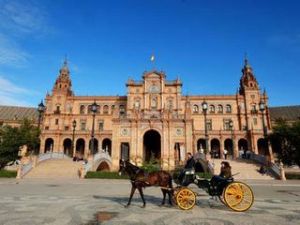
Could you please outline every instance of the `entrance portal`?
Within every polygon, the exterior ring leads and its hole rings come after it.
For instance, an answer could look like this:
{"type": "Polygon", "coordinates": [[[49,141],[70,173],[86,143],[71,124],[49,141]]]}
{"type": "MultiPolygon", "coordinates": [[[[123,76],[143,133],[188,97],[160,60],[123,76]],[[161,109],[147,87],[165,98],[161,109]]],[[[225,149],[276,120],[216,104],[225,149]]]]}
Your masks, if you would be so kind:
{"type": "Polygon", "coordinates": [[[144,149],[144,161],[148,162],[151,160],[160,160],[161,156],[161,139],[160,135],[157,131],[153,130],[148,130],[144,135],[144,139],[143,143],[144,149]]]}

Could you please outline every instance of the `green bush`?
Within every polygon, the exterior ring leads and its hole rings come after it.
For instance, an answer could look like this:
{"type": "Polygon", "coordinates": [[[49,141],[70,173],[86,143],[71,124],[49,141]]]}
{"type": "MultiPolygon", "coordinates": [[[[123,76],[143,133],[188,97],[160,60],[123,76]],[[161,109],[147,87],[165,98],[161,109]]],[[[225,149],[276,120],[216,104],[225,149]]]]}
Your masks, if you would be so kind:
{"type": "Polygon", "coordinates": [[[151,172],[156,172],[161,170],[161,167],[159,161],[158,161],[154,159],[149,159],[151,160],[147,163],[145,163],[141,166],[141,170],[142,169],[146,172],[150,173],[151,172]]]}
{"type": "Polygon", "coordinates": [[[0,170],[0,177],[9,178],[16,178],[17,175],[17,171],[12,171],[4,170],[0,170]]]}
{"type": "Polygon", "coordinates": [[[118,172],[95,171],[90,171],[86,174],[85,178],[91,179],[95,178],[96,179],[128,179],[128,177],[129,176],[125,175],[120,176],[118,172]]]}
{"type": "Polygon", "coordinates": [[[300,173],[286,173],[286,175],[285,173],[286,179],[300,179],[300,173]]]}

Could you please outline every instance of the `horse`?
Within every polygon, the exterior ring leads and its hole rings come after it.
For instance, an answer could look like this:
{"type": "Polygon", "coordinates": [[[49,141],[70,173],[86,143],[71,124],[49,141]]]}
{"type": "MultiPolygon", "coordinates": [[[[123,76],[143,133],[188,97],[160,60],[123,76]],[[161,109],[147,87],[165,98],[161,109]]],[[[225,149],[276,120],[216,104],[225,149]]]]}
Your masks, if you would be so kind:
{"type": "Polygon", "coordinates": [[[137,188],[139,192],[143,202],[143,209],[146,205],[146,203],[144,198],[143,189],[144,188],[151,186],[160,186],[163,194],[163,199],[161,205],[164,205],[165,203],[166,194],[168,193],[169,199],[169,204],[172,205],[172,198],[173,190],[172,181],[172,177],[168,172],[164,171],[160,171],[147,173],[142,169],[134,165],[128,161],[120,160],[120,165],[119,174],[122,175],[120,174],[126,173],[129,177],[132,185],[129,200],[126,206],[124,207],[129,207],[133,194],[137,188]]]}

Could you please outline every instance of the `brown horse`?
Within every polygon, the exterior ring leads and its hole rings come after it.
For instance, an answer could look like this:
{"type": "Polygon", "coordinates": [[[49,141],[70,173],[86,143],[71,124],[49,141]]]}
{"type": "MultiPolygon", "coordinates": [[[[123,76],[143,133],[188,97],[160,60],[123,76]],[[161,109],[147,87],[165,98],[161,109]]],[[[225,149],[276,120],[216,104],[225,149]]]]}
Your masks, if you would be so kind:
{"type": "Polygon", "coordinates": [[[168,193],[169,199],[169,204],[172,205],[172,195],[173,191],[172,182],[172,177],[168,172],[164,171],[151,172],[149,173],[146,172],[140,168],[132,164],[128,161],[120,160],[120,168],[119,172],[128,174],[129,177],[132,185],[130,197],[128,202],[126,206],[124,207],[128,207],[130,205],[132,197],[137,188],[139,192],[143,202],[143,208],[144,206],[145,208],[146,204],[144,197],[143,191],[142,189],[149,186],[160,186],[163,194],[163,199],[161,205],[164,205],[165,203],[166,194],[168,193]]]}

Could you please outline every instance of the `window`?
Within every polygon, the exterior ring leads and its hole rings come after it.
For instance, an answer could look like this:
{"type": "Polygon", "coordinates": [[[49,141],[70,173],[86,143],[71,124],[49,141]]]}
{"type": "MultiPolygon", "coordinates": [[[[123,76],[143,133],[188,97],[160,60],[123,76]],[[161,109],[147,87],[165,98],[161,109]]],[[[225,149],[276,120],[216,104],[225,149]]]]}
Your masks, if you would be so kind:
{"type": "Polygon", "coordinates": [[[0,121],[0,127],[2,127],[4,123],[3,121],[0,121]]]}
{"type": "Polygon", "coordinates": [[[99,121],[99,131],[103,131],[104,129],[104,121],[99,121]]]}
{"type": "Polygon", "coordinates": [[[97,105],[96,110],[96,114],[100,114],[100,105],[97,105]]]}
{"type": "Polygon", "coordinates": [[[171,110],[172,108],[173,110],[173,99],[172,98],[168,98],[167,101],[167,109],[171,110]]]}
{"type": "Polygon", "coordinates": [[[231,120],[232,119],[225,119],[223,120],[224,130],[228,131],[231,130],[230,124],[231,120]]]}
{"type": "Polygon", "coordinates": [[[223,106],[222,105],[218,105],[218,113],[223,113],[223,106]]]}
{"type": "Polygon", "coordinates": [[[215,113],[215,106],[214,105],[210,105],[209,108],[210,113],[215,113]]]}
{"type": "Polygon", "coordinates": [[[55,119],[55,125],[58,125],[59,123],[59,119],[55,119]]]}
{"type": "Polygon", "coordinates": [[[251,104],[251,113],[253,113],[253,114],[257,113],[256,106],[254,103],[252,106],[251,104]]]}
{"type": "Polygon", "coordinates": [[[53,112],[56,114],[60,114],[60,105],[57,105],[56,108],[57,109],[53,112]]]}
{"type": "Polygon", "coordinates": [[[198,105],[194,105],[193,108],[193,113],[199,113],[199,109],[198,105]]]}
{"type": "Polygon", "coordinates": [[[88,114],[91,114],[92,112],[92,105],[88,105],[88,114]]]}
{"type": "Polygon", "coordinates": [[[86,121],[81,121],[80,124],[80,130],[82,131],[86,130],[86,121]]]}
{"type": "Polygon", "coordinates": [[[68,131],[69,130],[69,126],[65,126],[65,131],[68,131]]]}
{"type": "Polygon", "coordinates": [[[108,114],[109,113],[109,109],[108,105],[104,105],[103,108],[103,114],[108,114]]]}
{"type": "Polygon", "coordinates": [[[49,130],[49,126],[45,126],[45,130],[49,130]]]}
{"type": "Polygon", "coordinates": [[[212,120],[210,119],[208,119],[206,124],[208,132],[209,131],[213,130],[212,129],[212,120]]]}
{"type": "Polygon", "coordinates": [[[253,118],[253,124],[256,125],[257,125],[257,118],[253,118]]]}
{"type": "Polygon", "coordinates": [[[134,107],[135,109],[139,109],[140,107],[140,98],[136,98],[134,101],[134,107]]]}
{"type": "Polygon", "coordinates": [[[80,114],[85,114],[85,106],[84,105],[80,105],[80,114]]]}
{"type": "Polygon", "coordinates": [[[111,107],[111,111],[114,111],[115,107],[115,105],[112,105],[111,107]]]}
{"type": "Polygon", "coordinates": [[[231,105],[226,105],[226,113],[231,113],[232,112],[231,105]]]}
{"type": "Polygon", "coordinates": [[[125,114],[125,106],[124,105],[120,105],[119,108],[119,112],[120,116],[124,116],[125,114]]]}

